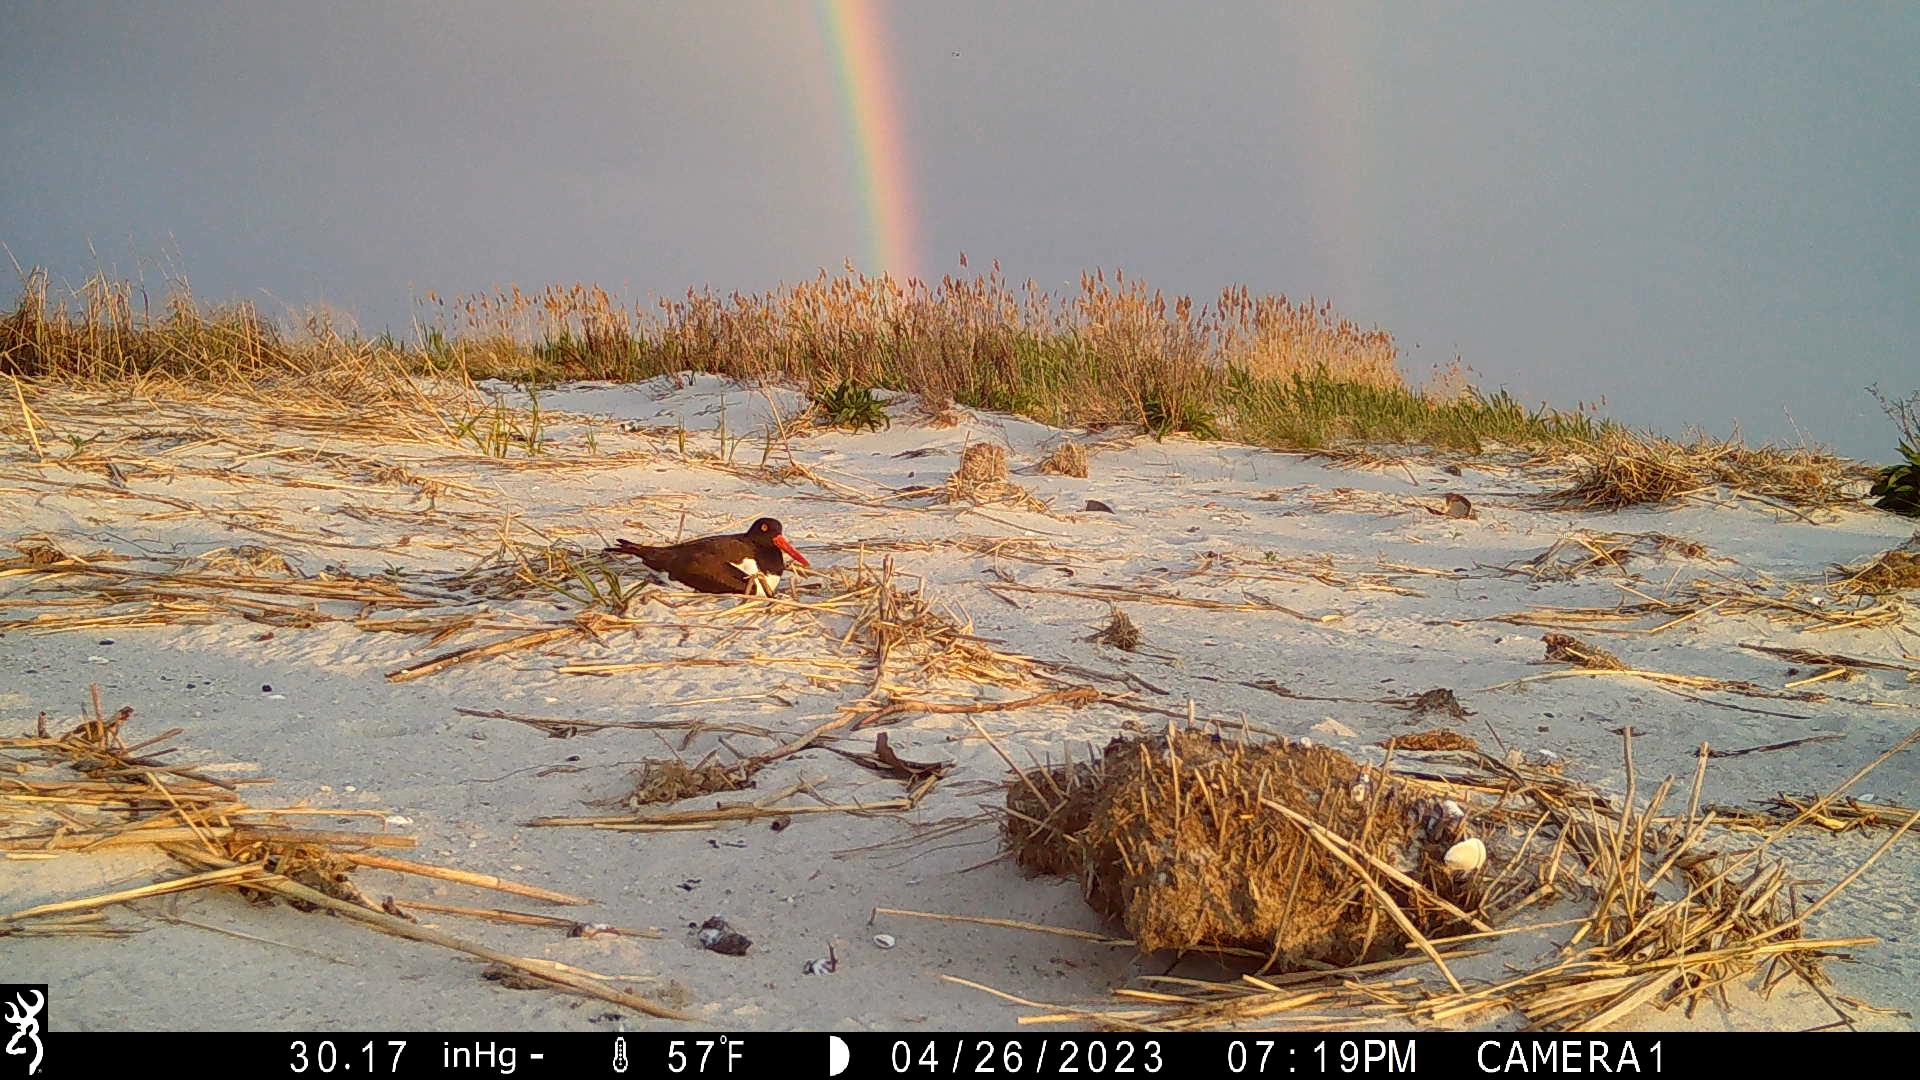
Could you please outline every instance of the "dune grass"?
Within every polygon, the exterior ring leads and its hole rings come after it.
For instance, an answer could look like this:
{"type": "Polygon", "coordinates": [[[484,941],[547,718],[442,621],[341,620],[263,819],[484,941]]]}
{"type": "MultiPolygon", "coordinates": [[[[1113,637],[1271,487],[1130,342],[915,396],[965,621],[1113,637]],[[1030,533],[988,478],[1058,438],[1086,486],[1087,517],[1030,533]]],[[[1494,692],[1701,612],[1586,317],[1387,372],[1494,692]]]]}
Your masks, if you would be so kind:
{"type": "MultiPolygon", "coordinates": [[[[1316,447],[1355,442],[1421,444],[1478,451],[1493,446],[1565,445],[1602,438],[1616,427],[1588,411],[1526,407],[1504,392],[1420,390],[1405,382],[1392,336],[1340,317],[1326,304],[1227,288],[1211,303],[1168,297],[1131,277],[1092,272],[1067,296],[1007,283],[998,268],[931,284],[846,271],[752,295],[694,291],[650,305],[625,304],[600,288],[581,285],[453,298],[423,296],[411,340],[340,333],[324,312],[275,323],[247,304],[205,306],[180,282],[155,302],[139,284],[97,278],[66,294],[51,290],[45,274],[30,273],[14,310],[0,315],[0,372],[31,380],[129,381],[173,379],[235,389],[311,384],[353,402],[426,374],[462,386],[490,378],[534,387],[569,380],[635,381],[691,371],[804,386],[815,400],[856,406],[875,387],[1072,426],[1136,425],[1154,434],[1232,439],[1274,447],[1316,447]]],[[[871,420],[848,412],[846,421],[871,427],[871,420]]]]}
{"type": "Polygon", "coordinates": [[[474,377],[538,383],[583,379],[634,381],[691,371],[803,384],[819,399],[844,395],[849,387],[890,389],[1065,426],[1137,425],[1155,434],[1234,439],[1276,447],[1318,447],[1347,442],[1415,443],[1480,451],[1491,444],[1540,445],[1598,438],[1615,426],[1587,411],[1528,408],[1504,392],[1485,394],[1460,385],[1450,392],[1416,389],[1402,377],[1392,335],[1339,317],[1326,302],[1297,302],[1232,286],[1208,304],[1166,295],[1122,274],[1089,273],[1069,295],[1009,285],[997,267],[987,273],[926,283],[847,271],[753,295],[694,290],[648,307],[624,305],[600,288],[581,285],[446,299],[430,293],[420,305],[421,353],[474,377]]]}

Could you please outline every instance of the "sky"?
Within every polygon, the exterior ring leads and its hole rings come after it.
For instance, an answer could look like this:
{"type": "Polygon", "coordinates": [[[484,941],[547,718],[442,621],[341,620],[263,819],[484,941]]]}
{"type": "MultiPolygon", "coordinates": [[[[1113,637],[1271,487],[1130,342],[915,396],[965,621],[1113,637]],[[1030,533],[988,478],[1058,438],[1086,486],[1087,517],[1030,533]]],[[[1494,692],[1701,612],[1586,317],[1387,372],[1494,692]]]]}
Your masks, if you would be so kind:
{"type": "Polygon", "coordinates": [[[98,268],[134,277],[183,272],[203,298],[252,297],[270,310],[330,303],[371,331],[408,329],[416,296],[588,281],[634,296],[763,289],[843,264],[932,277],[999,258],[1010,278],[1060,288],[1091,268],[1123,269],[1171,292],[1210,298],[1224,285],[1331,301],[1341,314],[1393,331],[1413,379],[1459,356],[1485,386],[1564,406],[1586,401],[1633,425],[1830,444],[1845,453],[1887,458],[1895,432],[1863,388],[1920,389],[1920,3],[1214,3],[1078,2],[540,3],[303,2],[3,3],[0,66],[0,239],[14,261],[74,282],[98,268]]]}

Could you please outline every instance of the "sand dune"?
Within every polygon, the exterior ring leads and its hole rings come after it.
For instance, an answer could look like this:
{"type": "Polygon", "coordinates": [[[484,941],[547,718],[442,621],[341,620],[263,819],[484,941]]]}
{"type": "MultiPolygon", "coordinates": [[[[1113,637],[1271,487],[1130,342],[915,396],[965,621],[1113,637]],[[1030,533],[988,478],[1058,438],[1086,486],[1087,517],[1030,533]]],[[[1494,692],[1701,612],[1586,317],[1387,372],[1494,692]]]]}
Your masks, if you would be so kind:
{"type": "MultiPolygon", "coordinates": [[[[1017,929],[869,914],[877,907],[982,916],[1107,933],[1069,881],[1026,877],[996,854],[1004,763],[973,722],[1019,760],[1047,760],[1182,716],[1318,741],[1378,761],[1378,740],[1443,723],[1500,752],[1564,757],[1570,774],[1617,793],[1625,784],[1619,727],[1633,726],[1640,777],[1691,776],[1700,743],[1731,751],[1818,735],[1838,738],[1714,760],[1705,792],[1712,803],[1755,808],[1779,792],[1823,793],[1920,724],[1912,607],[1849,626],[1752,606],[1696,604],[1616,620],[1541,613],[1687,600],[1696,580],[1811,607],[1851,605],[1819,588],[1825,574],[1909,541],[1913,523],[1873,511],[1791,513],[1722,493],[1655,510],[1569,515],[1537,504],[1564,476],[1513,457],[1458,461],[1418,454],[1332,459],[1211,443],[1080,432],[979,413],[952,427],[927,427],[899,400],[884,431],[765,434],[802,410],[798,396],[689,377],[682,385],[584,386],[544,392],[545,453],[501,459],[372,431],[324,433],[216,402],[118,402],[48,391],[36,406],[49,426],[87,448],[41,460],[16,442],[0,457],[0,542],[45,544],[106,566],[157,571],[251,547],[255,574],[388,580],[424,606],[372,612],[284,588],[279,610],[250,621],[203,594],[101,607],[99,581],[0,576],[0,730],[27,731],[39,712],[70,725],[96,682],[108,707],[134,706],[133,739],[182,725],[177,762],[250,762],[275,781],[250,801],[385,811],[422,838],[416,856],[596,898],[566,917],[662,930],[661,938],[565,937],[552,930],[429,919],[454,933],[591,970],[722,1026],[761,1028],[1009,1028],[1025,1009],[941,978],[953,975],[1039,1002],[1094,1003],[1138,973],[1165,973],[1173,959],[1017,929]],[[955,768],[906,812],[796,814],[777,832],[766,820],[654,833],[526,825],[531,819],[618,813],[644,760],[761,753],[838,715],[877,683],[899,696],[944,703],[1006,699],[1088,684],[1108,699],[976,715],[916,713],[885,729],[899,756],[955,768]],[[582,599],[518,582],[516,560],[563,543],[590,554],[619,536],[649,542],[736,529],[757,516],[778,517],[814,572],[790,571],[782,595],[817,610],[650,587],[615,628],[391,680],[437,654],[574,619],[582,599]],[[890,564],[895,584],[963,634],[927,656],[904,646],[879,673],[835,591],[890,564]],[[1761,692],[1605,676],[1549,677],[1541,635],[1557,628],[1609,649],[1630,668],[1746,683],[1761,692]],[[969,442],[1002,444],[1024,497],[948,502],[940,492],[969,442]],[[1882,661],[1787,695],[1786,685],[1822,672],[1751,644],[1882,661]],[[701,950],[691,928],[717,913],[754,941],[742,958],[701,950]],[[472,623],[436,644],[424,633],[372,632],[354,620],[429,616],[472,623]],[[1471,716],[1421,719],[1388,701],[1451,688],[1471,716]],[[1029,467],[1067,437],[1091,451],[1085,480],[1029,467]],[[1118,608],[1141,632],[1133,652],[1089,640],[1118,608]],[[471,715],[496,711],[580,725],[568,739],[529,723],[471,715]],[[147,612],[154,625],[58,622],[103,612],[147,612]],[[1447,492],[1471,499],[1473,519],[1438,515],[1447,492]],[[802,974],[831,948],[841,964],[831,975],[802,974]],[[1591,556],[1630,544],[1621,564],[1591,556]]],[[[6,980],[50,982],[61,1025],[94,1028],[583,1028],[656,1023],[588,999],[484,981],[477,960],[380,937],[342,920],[199,891],[111,912],[132,938],[25,937],[0,944],[6,980]]],[[[1880,938],[1831,970],[1835,996],[1909,1014],[1920,1007],[1920,838],[1908,837],[1810,922],[1810,933],[1880,938]]],[[[0,878],[0,912],[150,879],[160,859],[123,851],[8,863],[0,878]]],[[[771,762],[738,801],[804,788],[838,805],[900,799],[904,785],[818,747],[771,762]]],[[[1832,1022],[1830,1006],[1791,980],[1767,1003],[1736,993],[1733,1011],[1635,1012],[1628,1026],[1802,1027],[1832,1022]]],[[[1803,878],[1832,883],[1868,857],[1885,833],[1813,833],[1784,842],[1803,878]]],[[[1884,764],[1858,792],[1911,807],[1920,796],[1920,754],[1884,764]]],[[[367,870],[361,888],[465,904],[516,903],[367,870]]],[[[1911,1017],[1848,1007],[1860,1026],[1914,1027],[1911,1017]]],[[[0,833],[37,821],[24,806],[0,803],[0,833]]],[[[1182,974],[1219,975],[1217,964],[1189,959],[1182,974]]],[[[833,745],[871,752],[871,731],[833,745]]]]}

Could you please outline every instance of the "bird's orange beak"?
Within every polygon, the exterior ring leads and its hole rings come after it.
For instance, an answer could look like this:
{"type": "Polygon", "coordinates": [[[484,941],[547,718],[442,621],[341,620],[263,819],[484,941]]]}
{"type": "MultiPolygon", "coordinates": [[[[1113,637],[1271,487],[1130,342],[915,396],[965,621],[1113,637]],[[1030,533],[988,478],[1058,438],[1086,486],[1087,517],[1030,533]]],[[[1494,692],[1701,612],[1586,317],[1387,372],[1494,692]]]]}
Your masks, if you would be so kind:
{"type": "Polygon", "coordinates": [[[810,566],[808,560],[797,551],[786,539],[783,535],[776,535],[772,538],[775,545],[787,555],[796,561],[802,566],[810,566]]]}

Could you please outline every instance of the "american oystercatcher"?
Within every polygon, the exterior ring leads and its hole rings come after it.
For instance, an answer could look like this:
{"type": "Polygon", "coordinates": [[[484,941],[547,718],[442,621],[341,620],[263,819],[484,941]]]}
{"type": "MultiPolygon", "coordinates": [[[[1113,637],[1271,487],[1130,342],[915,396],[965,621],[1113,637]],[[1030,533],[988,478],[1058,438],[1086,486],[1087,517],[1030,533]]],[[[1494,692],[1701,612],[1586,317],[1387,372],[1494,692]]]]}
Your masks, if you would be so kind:
{"type": "Polygon", "coordinates": [[[692,589],[709,593],[772,596],[777,589],[788,555],[804,567],[810,563],[785,539],[780,521],[770,518],[759,518],[742,533],[704,537],[666,546],[651,546],[620,539],[608,551],[638,556],[647,566],[692,589]]]}

